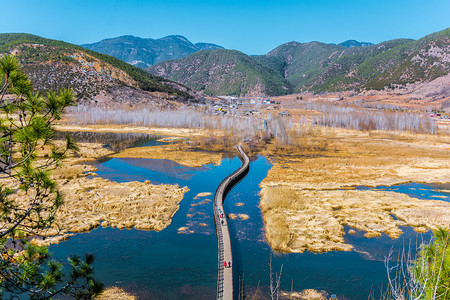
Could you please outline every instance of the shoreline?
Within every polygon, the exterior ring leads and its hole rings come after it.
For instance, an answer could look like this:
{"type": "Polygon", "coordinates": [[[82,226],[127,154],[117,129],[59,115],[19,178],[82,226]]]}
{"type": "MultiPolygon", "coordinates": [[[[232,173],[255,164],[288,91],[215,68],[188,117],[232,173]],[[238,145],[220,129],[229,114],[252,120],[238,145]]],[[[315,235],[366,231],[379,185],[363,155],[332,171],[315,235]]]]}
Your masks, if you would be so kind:
{"type": "MultiPolygon", "coordinates": [[[[62,241],[76,233],[87,232],[100,226],[123,229],[128,228],[135,228],[141,230],[154,230],[159,231],[164,229],[170,224],[175,213],[180,207],[180,203],[189,189],[175,185],[164,184],[156,185],[152,184],[148,181],[142,182],[135,181],[119,183],[97,177],[95,173],[96,168],[88,164],[83,164],[112,154],[113,152],[104,148],[99,143],[80,143],[80,151],[77,156],[66,158],[63,166],[53,171],[53,176],[57,183],[61,192],[64,196],[64,204],[58,211],[55,217],[55,223],[44,234],[49,237],[44,240],[35,238],[32,242],[39,245],[48,245],[62,241]],[[86,177],[92,175],[92,180],[86,177]]],[[[39,154],[45,156],[45,150],[39,154]]]]}
{"type": "Polygon", "coordinates": [[[261,202],[266,230],[266,238],[273,249],[289,252],[302,252],[306,250],[321,252],[336,250],[350,251],[352,247],[344,242],[344,226],[366,231],[366,237],[374,237],[386,232],[391,238],[398,238],[401,233],[399,226],[414,226],[418,232],[425,228],[435,229],[438,225],[447,226],[450,222],[450,203],[438,199],[430,200],[421,200],[398,193],[378,190],[361,191],[354,188],[361,186],[367,187],[390,186],[411,182],[431,184],[448,183],[450,179],[450,137],[405,134],[397,135],[387,132],[362,132],[325,128],[315,136],[322,136],[327,142],[327,146],[319,150],[313,148],[304,150],[302,155],[293,155],[288,152],[270,153],[270,148],[266,151],[273,165],[268,174],[261,184],[261,202]],[[286,204],[278,199],[285,194],[293,199],[286,204]],[[430,219],[437,217],[441,219],[435,222],[430,219]],[[392,215],[400,220],[395,220],[392,215]]]}

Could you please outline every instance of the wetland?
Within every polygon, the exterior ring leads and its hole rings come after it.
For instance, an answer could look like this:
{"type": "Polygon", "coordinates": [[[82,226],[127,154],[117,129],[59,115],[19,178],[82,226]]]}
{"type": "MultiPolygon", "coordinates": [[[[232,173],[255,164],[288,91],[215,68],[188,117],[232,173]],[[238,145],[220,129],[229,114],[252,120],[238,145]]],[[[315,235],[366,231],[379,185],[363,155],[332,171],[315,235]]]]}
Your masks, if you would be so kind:
{"type": "MultiPolygon", "coordinates": [[[[440,185],[409,183],[408,187],[390,185],[380,186],[375,179],[372,185],[365,185],[367,179],[348,185],[335,186],[335,177],[327,183],[333,188],[327,190],[321,185],[315,189],[307,185],[309,177],[301,176],[287,190],[283,180],[291,184],[292,167],[286,163],[303,163],[308,159],[324,160],[324,157],[293,157],[286,154],[253,155],[249,174],[229,193],[225,202],[225,210],[235,217],[230,218],[238,276],[243,276],[246,293],[268,289],[269,256],[273,255],[273,265],[275,269],[283,265],[282,289],[290,290],[292,282],[295,290],[316,289],[350,299],[366,299],[369,294],[378,295],[380,288],[387,286],[383,259],[392,247],[398,250],[406,243],[431,238],[430,230],[436,223],[424,221],[420,214],[414,218],[414,213],[425,209],[430,215],[440,210],[443,220],[448,217],[448,189],[440,185]],[[280,193],[288,202],[276,204],[280,193]]],[[[210,160],[204,160],[208,152],[190,151],[174,143],[137,148],[132,148],[89,163],[90,173],[86,173],[82,180],[108,181],[111,186],[133,184],[137,190],[143,186],[172,187],[180,195],[169,214],[164,228],[141,227],[137,224],[122,224],[114,226],[100,217],[99,221],[104,227],[94,226],[85,230],[90,232],[73,235],[66,241],[51,246],[51,250],[59,258],[71,253],[82,253],[93,249],[97,258],[96,271],[108,286],[117,286],[139,298],[182,299],[211,299],[215,296],[217,250],[212,213],[212,195],[222,179],[240,165],[238,157],[223,157],[219,153],[210,160]],[[166,147],[167,151],[161,151],[161,147],[166,147]]],[[[124,216],[134,214],[142,208],[131,211],[124,210],[124,216]]],[[[440,176],[438,169],[433,176],[440,176]]]]}

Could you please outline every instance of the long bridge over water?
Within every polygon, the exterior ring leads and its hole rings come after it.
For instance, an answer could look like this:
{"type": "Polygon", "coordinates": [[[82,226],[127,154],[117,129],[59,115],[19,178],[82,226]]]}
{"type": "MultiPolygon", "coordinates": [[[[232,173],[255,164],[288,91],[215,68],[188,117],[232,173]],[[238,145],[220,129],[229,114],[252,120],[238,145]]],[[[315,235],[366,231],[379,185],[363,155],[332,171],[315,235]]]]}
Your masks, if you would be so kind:
{"type": "Polygon", "coordinates": [[[241,145],[238,145],[237,149],[239,153],[242,164],[236,171],[229,175],[221,182],[216,191],[214,201],[214,216],[218,246],[218,270],[217,293],[217,299],[224,300],[232,300],[234,291],[233,280],[233,265],[232,250],[229,230],[226,215],[223,207],[223,203],[227,193],[237,182],[247,174],[249,167],[249,159],[243,150],[241,145]]]}

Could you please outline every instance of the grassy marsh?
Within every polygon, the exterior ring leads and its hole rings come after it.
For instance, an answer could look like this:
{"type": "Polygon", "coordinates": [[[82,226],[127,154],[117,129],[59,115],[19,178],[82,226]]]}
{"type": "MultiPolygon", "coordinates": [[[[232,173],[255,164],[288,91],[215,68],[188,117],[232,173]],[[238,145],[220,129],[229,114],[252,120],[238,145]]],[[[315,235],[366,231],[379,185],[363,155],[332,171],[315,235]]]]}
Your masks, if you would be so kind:
{"type": "MultiPolygon", "coordinates": [[[[113,156],[118,157],[169,159],[188,166],[197,166],[220,161],[224,153],[232,152],[235,144],[245,139],[246,151],[253,155],[261,154],[269,158],[273,166],[261,184],[261,207],[265,224],[266,238],[273,249],[289,252],[302,252],[306,250],[317,252],[336,250],[349,251],[352,247],[344,242],[344,225],[366,231],[366,237],[373,237],[385,233],[395,239],[402,234],[399,226],[414,226],[419,231],[450,223],[450,203],[438,199],[431,201],[420,200],[396,193],[383,191],[354,191],[355,186],[368,186],[391,185],[409,182],[436,183],[448,183],[450,176],[450,137],[446,132],[431,126],[433,134],[420,129],[421,124],[429,124],[413,114],[389,114],[389,118],[397,115],[403,117],[395,124],[406,124],[403,131],[387,130],[354,130],[344,122],[355,120],[338,112],[349,113],[346,109],[337,110],[340,120],[334,125],[350,128],[335,128],[314,124],[314,119],[319,120],[321,113],[313,110],[290,108],[290,118],[280,118],[270,111],[264,116],[253,116],[248,118],[203,116],[207,120],[199,121],[192,117],[183,119],[196,124],[192,127],[167,128],[141,124],[120,124],[69,126],[73,130],[103,131],[136,132],[155,134],[161,133],[169,137],[170,144],[156,147],[130,149],[113,156]]],[[[170,114],[166,114],[169,124],[175,122],[170,114]]],[[[375,118],[383,120],[379,112],[375,118]]],[[[326,106],[327,114],[333,108],[326,106]]],[[[163,126],[165,122],[161,121],[157,126],[163,126]]]]}

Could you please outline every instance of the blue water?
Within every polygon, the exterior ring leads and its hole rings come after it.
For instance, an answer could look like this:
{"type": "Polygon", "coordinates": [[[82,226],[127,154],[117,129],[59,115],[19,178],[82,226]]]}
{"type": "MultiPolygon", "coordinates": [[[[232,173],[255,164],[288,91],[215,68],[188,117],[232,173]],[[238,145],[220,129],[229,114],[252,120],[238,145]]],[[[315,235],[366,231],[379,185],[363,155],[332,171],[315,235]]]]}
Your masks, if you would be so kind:
{"type": "Polygon", "coordinates": [[[90,142],[101,143],[106,148],[110,148],[111,150],[118,151],[131,147],[140,147],[153,146],[166,144],[168,143],[159,140],[167,136],[159,135],[153,135],[141,133],[131,133],[109,132],[73,132],[55,131],[55,138],[60,139],[65,139],[65,134],[68,133],[75,138],[76,141],[81,142],[90,142]]]}
{"type": "MultiPolygon", "coordinates": [[[[217,268],[217,246],[212,215],[213,201],[198,205],[204,198],[192,199],[200,192],[211,192],[207,199],[213,200],[215,189],[223,178],[241,165],[239,158],[224,158],[220,166],[209,165],[198,168],[185,167],[168,160],[134,159],[114,158],[97,164],[99,176],[118,182],[134,180],[142,181],[149,180],[155,184],[166,183],[189,187],[190,191],[186,195],[170,226],[161,232],[99,228],[89,233],[79,234],[62,243],[50,247],[56,258],[63,259],[69,254],[94,253],[97,259],[95,266],[96,274],[107,286],[116,285],[144,299],[215,299],[217,268]],[[179,234],[177,228],[184,226],[195,232],[191,234],[179,234]],[[204,222],[206,227],[200,226],[204,222]]],[[[379,238],[366,239],[361,231],[353,235],[345,235],[345,239],[355,246],[356,251],[344,252],[289,254],[273,253],[273,267],[276,272],[283,264],[282,288],[290,291],[292,282],[294,290],[310,288],[325,290],[331,294],[337,294],[340,299],[366,299],[372,291],[376,299],[381,288],[386,288],[386,273],[383,261],[390,248],[400,249],[411,240],[415,243],[417,235],[411,228],[404,228],[404,233],[397,241],[383,235],[379,238]]],[[[250,163],[250,170],[247,176],[229,192],[225,202],[225,210],[229,213],[244,213],[250,216],[249,220],[230,220],[235,256],[238,273],[244,276],[244,290],[249,293],[259,285],[264,292],[269,280],[269,259],[272,252],[265,239],[261,213],[258,207],[260,183],[271,166],[266,158],[259,156],[250,163]],[[238,202],[244,202],[245,206],[234,206],[238,202]]]]}
{"type": "Polygon", "coordinates": [[[158,136],[157,138],[153,138],[149,140],[146,142],[140,143],[134,146],[137,147],[146,147],[162,145],[169,144],[166,142],[160,140],[166,136],[158,136]]]}
{"type": "Polygon", "coordinates": [[[450,202],[450,192],[447,190],[438,189],[439,185],[434,185],[415,183],[408,183],[406,184],[402,184],[390,186],[380,186],[371,188],[363,186],[356,187],[356,189],[363,190],[379,190],[392,191],[409,195],[411,197],[426,200],[434,199],[432,200],[440,200],[450,202]]]}

